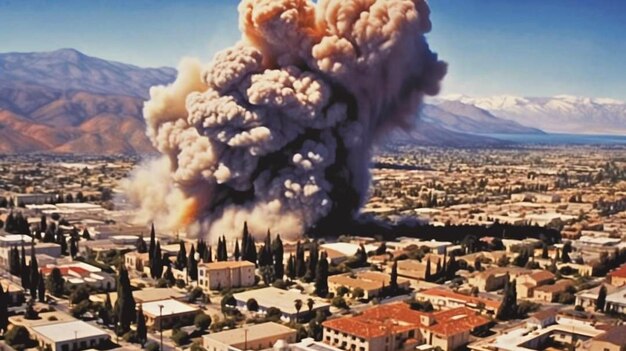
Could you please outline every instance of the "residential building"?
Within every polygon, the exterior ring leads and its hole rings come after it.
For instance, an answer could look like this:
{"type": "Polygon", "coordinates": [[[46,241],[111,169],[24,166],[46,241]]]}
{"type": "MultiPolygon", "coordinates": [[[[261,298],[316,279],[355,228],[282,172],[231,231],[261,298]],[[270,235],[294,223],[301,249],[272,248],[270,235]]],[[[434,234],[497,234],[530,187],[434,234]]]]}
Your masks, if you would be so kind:
{"type": "Polygon", "coordinates": [[[560,280],[555,283],[551,285],[546,285],[535,288],[533,298],[538,301],[547,302],[555,302],[560,294],[565,292],[574,285],[572,281],[564,279],[565,280],[560,280]]]}
{"type": "Polygon", "coordinates": [[[146,326],[167,329],[172,328],[175,324],[184,325],[188,325],[192,324],[196,314],[200,312],[199,308],[173,299],[167,299],[163,300],[159,300],[142,303],[142,308],[144,315],[146,318],[146,326]]]}
{"type": "Polygon", "coordinates": [[[517,287],[516,285],[517,294],[518,298],[528,298],[533,297],[534,289],[537,287],[549,284],[553,282],[555,278],[554,274],[546,270],[541,270],[525,275],[520,275],[516,280],[517,287]]]}
{"type": "Polygon", "coordinates": [[[411,350],[420,345],[427,344],[447,350],[452,350],[467,344],[469,340],[470,333],[489,324],[489,320],[464,307],[432,313],[421,312],[413,310],[406,303],[400,302],[373,307],[364,311],[358,315],[328,320],[324,322],[323,342],[343,350],[368,351],[386,350],[390,351],[403,350],[411,350]]]}
{"type": "Polygon", "coordinates": [[[128,271],[133,272],[144,273],[144,269],[149,267],[149,253],[140,253],[136,251],[128,252],[128,253],[124,254],[124,262],[126,267],[128,271]]]}
{"type": "Polygon", "coordinates": [[[608,274],[610,284],[616,286],[621,286],[626,285],[626,263],[608,274]]]}
{"type": "Polygon", "coordinates": [[[499,301],[482,297],[466,295],[442,288],[433,288],[417,292],[415,295],[415,299],[419,301],[429,301],[436,310],[443,310],[461,307],[469,308],[480,313],[495,315],[500,307],[501,302],[499,301]]]}
{"type": "Polygon", "coordinates": [[[105,272],[99,268],[83,262],[75,261],[71,263],[57,266],[51,265],[41,268],[42,273],[47,276],[51,273],[54,268],[58,268],[66,282],[71,285],[79,285],[86,284],[95,288],[104,289],[108,291],[115,289],[116,285],[116,279],[114,275],[105,272]]]}
{"type": "MultiPolygon", "coordinates": [[[[344,287],[349,289],[351,293],[358,288],[362,290],[364,294],[363,298],[368,299],[379,295],[384,287],[388,287],[390,284],[390,275],[385,273],[366,271],[343,274],[331,276],[328,279],[329,290],[336,295],[339,288],[344,287]]],[[[408,289],[410,286],[410,281],[404,278],[398,277],[397,282],[399,288],[408,289]]]]}
{"type": "Polygon", "coordinates": [[[326,300],[316,297],[303,294],[297,290],[284,290],[273,287],[266,287],[266,288],[251,290],[239,293],[233,295],[237,304],[236,308],[245,309],[248,299],[253,299],[257,301],[260,313],[265,313],[269,308],[274,307],[279,309],[282,313],[283,320],[295,320],[297,314],[301,320],[314,316],[317,311],[329,311],[330,305],[326,300]],[[295,300],[302,300],[304,308],[299,312],[295,309],[295,300]],[[309,298],[313,300],[313,308],[309,311],[307,304],[309,298]]]}
{"type": "Polygon", "coordinates": [[[493,267],[481,272],[478,272],[468,279],[469,284],[476,287],[481,291],[495,291],[503,288],[508,277],[509,280],[515,279],[520,276],[529,274],[533,271],[524,268],[516,267],[493,267]]]}
{"type": "Polygon", "coordinates": [[[296,343],[296,330],[295,330],[274,322],[268,322],[255,325],[249,325],[239,328],[209,334],[203,336],[203,347],[208,351],[234,351],[241,350],[246,351],[251,350],[255,351],[271,349],[280,339],[286,343],[296,343]]]}
{"type": "Polygon", "coordinates": [[[30,327],[31,333],[42,349],[48,348],[53,351],[65,351],[84,350],[101,346],[107,342],[110,338],[108,333],[88,323],[78,320],[65,321],[30,327]]]}
{"type": "Polygon", "coordinates": [[[618,326],[614,326],[605,332],[591,339],[590,344],[590,350],[615,351],[626,351],[626,325],[622,325],[618,326]]]}
{"type": "Polygon", "coordinates": [[[233,288],[254,286],[255,280],[255,264],[248,261],[223,261],[221,262],[203,263],[198,265],[198,285],[206,292],[213,290],[220,290],[226,288],[233,288]]]}
{"type": "Polygon", "coordinates": [[[610,311],[616,313],[623,314],[621,315],[626,315],[626,286],[623,286],[618,289],[612,292],[607,294],[605,306],[605,311],[610,311]]]}
{"type": "Polygon", "coordinates": [[[596,287],[578,292],[576,295],[576,300],[575,304],[582,307],[586,310],[594,311],[596,308],[596,304],[600,289],[603,285],[607,291],[607,296],[618,289],[612,285],[604,283],[596,287]]]}

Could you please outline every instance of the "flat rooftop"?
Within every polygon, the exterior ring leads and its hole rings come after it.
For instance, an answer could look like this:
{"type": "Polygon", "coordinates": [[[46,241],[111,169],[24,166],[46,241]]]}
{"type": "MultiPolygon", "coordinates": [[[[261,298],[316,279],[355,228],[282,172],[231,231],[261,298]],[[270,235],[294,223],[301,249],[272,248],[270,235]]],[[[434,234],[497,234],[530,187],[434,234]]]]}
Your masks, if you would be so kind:
{"type": "Polygon", "coordinates": [[[75,320],[73,321],[65,322],[33,327],[33,331],[50,340],[56,342],[60,342],[77,339],[100,337],[109,337],[106,332],[87,323],[79,320],[75,320]]]}
{"type": "Polygon", "coordinates": [[[296,333],[295,330],[274,322],[268,322],[260,324],[253,325],[206,335],[203,337],[228,345],[235,345],[243,343],[246,341],[246,336],[248,342],[253,342],[256,340],[262,339],[273,336],[279,336],[290,333],[296,333]]]}
{"type": "Polygon", "coordinates": [[[159,300],[147,302],[142,304],[142,308],[144,312],[149,314],[153,316],[160,316],[160,306],[163,306],[162,313],[164,315],[173,315],[188,313],[200,310],[198,308],[181,302],[173,299],[167,299],[165,300],[159,300]]]}
{"type": "Polygon", "coordinates": [[[292,314],[296,314],[297,312],[294,305],[294,301],[298,299],[302,300],[305,305],[309,298],[313,299],[315,303],[313,309],[317,309],[329,306],[331,304],[320,298],[300,293],[299,291],[289,290],[284,290],[273,287],[266,287],[268,288],[257,289],[235,294],[233,295],[236,300],[246,302],[248,299],[253,298],[257,301],[259,305],[266,308],[273,307],[279,308],[283,313],[292,314]]]}

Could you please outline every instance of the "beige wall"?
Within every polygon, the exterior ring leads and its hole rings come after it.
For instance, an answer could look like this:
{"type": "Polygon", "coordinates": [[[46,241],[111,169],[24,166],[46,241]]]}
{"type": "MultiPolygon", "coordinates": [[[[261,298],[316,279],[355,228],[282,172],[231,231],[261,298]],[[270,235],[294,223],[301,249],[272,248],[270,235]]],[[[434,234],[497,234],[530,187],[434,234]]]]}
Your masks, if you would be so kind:
{"type": "Polygon", "coordinates": [[[603,350],[612,351],[625,351],[626,349],[626,345],[620,347],[619,345],[612,344],[608,342],[604,341],[591,340],[590,349],[591,350],[605,351],[603,350]]]}
{"type": "Polygon", "coordinates": [[[203,347],[208,351],[228,351],[230,346],[241,349],[258,351],[261,350],[271,349],[278,340],[283,340],[289,343],[296,343],[296,331],[290,331],[292,332],[287,332],[247,341],[247,343],[241,342],[236,342],[232,344],[225,344],[208,336],[203,338],[203,347]]]}
{"type": "Polygon", "coordinates": [[[199,267],[198,283],[201,288],[206,291],[213,290],[219,290],[225,288],[242,287],[246,287],[254,285],[255,279],[255,270],[254,266],[246,267],[238,267],[230,268],[228,267],[216,269],[215,268],[209,269],[206,267],[199,267]]]}

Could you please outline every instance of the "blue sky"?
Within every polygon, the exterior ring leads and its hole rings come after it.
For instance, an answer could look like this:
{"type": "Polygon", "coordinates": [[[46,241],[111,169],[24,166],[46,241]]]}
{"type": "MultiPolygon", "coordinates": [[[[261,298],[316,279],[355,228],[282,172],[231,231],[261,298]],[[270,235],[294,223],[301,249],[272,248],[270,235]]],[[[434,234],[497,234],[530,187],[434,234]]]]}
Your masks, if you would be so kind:
{"type": "MultiPolygon", "coordinates": [[[[459,93],[476,96],[503,94],[538,96],[565,94],[626,99],[626,0],[431,0],[433,30],[428,36],[431,46],[450,66],[443,93],[459,93]]],[[[185,1],[139,0],[0,0],[0,52],[17,51],[23,52],[52,50],[70,46],[91,55],[146,66],[175,66],[181,56],[196,56],[208,61],[215,52],[238,39],[236,0],[189,0],[185,1]]]]}

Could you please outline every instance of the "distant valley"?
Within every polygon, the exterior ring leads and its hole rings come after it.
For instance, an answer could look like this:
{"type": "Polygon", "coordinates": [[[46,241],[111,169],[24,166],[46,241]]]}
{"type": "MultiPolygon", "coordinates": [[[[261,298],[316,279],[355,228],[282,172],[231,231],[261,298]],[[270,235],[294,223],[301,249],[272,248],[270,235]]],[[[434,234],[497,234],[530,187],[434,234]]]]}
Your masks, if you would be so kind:
{"type": "MultiPolygon", "coordinates": [[[[63,49],[52,52],[36,53],[12,53],[0,54],[0,153],[61,153],[109,155],[114,154],[151,154],[154,150],[145,134],[145,126],[142,114],[142,107],[151,86],[170,83],[176,78],[176,70],[172,68],[145,68],[91,57],[72,49],[63,49]]],[[[423,107],[415,121],[415,129],[408,131],[396,131],[387,139],[397,143],[408,143],[420,145],[466,147],[499,146],[509,143],[483,134],[541,134],[545,131],[574,133],[591,132],[614,134],[626,132],[626,105],[612,100],[589,100],[560,97],[539,99],[513,98],[476,99],[462,96],[433,99],[423,107]]]]}

